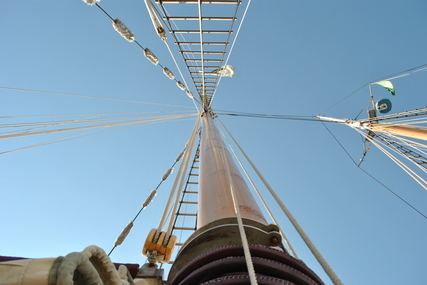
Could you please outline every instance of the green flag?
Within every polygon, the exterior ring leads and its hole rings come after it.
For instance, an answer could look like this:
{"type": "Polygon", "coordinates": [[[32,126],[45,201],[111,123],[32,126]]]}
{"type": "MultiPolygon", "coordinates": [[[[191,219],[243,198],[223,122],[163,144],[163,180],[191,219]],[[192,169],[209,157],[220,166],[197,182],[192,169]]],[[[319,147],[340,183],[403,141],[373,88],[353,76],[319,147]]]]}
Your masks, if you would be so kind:
{"type": "Polygon", "coordinates": [[[382,81],[374,83],[375,84],[376,84],[380,85],[384,87],[393,95],[395,95],[395,90],[393,84],[389,81],[382,81]]]}

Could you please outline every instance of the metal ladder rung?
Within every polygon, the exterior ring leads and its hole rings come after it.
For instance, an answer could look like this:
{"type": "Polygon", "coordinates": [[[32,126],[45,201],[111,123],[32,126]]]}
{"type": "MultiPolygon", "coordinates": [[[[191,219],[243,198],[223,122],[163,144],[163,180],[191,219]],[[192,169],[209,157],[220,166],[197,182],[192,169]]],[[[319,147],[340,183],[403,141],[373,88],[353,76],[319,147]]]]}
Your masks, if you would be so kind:
{"type": "Polygon", "coordinates": [[[178,215],[187,216],[197,216],[197,214],[191,213],[178,213],[178,215]]]}
{"type": "MultiPolygon", "coordinates": [[[[181,3],[198,4],[200,0],[164,0],[162,1],[156,0],[156,4],[160,2],[164,4],[174,4],[181,3]]],[[[243,2],[240,0],[233,1],[227,0],[202,0],[200,1],[201,3],[218,4],[240,4],[243,2]]]]}
{"type": "MultiPolygon", "coordinates": [[[[216,59],[204,59],[205,62],[221,62],[224,60],[216,59]]],[[[202,59],[185,59],[185,61],[202,61],[202,59]]]]}
{"type": "MultiPolygon", "coordinates": [[[[202,30],[202,33],[213,33],[218,34],[218,33],[222,34],[226,33],[230,33],[233,31],[225,30],[202,30]]],[[[199,34],[200,32],[200,30],[173,30],[175,31],[170,31],[170,33],[195,33],[199,34]]]]}
{"type": "MultiPolygon", "coordinates": [[[[225,52],[217,51],[203,51],[203,55],[204,54],[225,54],[225,52]]],[[[201,54],[202,52],[200,51],[178,51],[181,53],[194,53],[201,54]]]]}
{"type": "Polygon", "coordinates": [[[187,204],[198,204],[198,202],[186,201],[180,201],[180,203],[187,204]]]}
{"type": "Polygon", "coordinates": [[[217,68],[220,66],[189,66],[189,68],[203,68],[201,67],[208,68],[217,68]]]}
{"type": "Polygon", "coordinates": [[[196,229],[197,228],[183,227],[173,227],[173,229],[178,230],[190,230],[195,231],[196,229]]]}
{"type": "MultiPolygon", "coordinates": [[[[199,17],[172,17],[168,16],[170,17],[163,17],[163,19],[168,20],[194,20],[198,21],[199,19],[199,17]]],[[[202,17],[202,20],[236,20],[236,17],[202,17]]]]}
{"type": "MultiPolygon", "coordinates": [[[[227,42],[203,42],[203,45],[229,45],[229,43],[227,42]]],[[[182,45],[199,45],[202,43],[200,42],[175,42],[175,44],[182,45]]]]}

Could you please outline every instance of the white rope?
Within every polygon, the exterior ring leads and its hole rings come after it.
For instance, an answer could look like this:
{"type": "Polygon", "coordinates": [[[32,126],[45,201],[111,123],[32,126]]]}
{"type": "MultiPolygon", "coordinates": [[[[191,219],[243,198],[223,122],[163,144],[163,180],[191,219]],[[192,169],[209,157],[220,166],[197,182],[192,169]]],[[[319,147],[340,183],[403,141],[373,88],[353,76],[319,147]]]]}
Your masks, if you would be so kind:
{"type": "MultiPolygon", "coordinates": [[[[157,122],[149,122],[147,123],[138,123],[137,125],[133,126],[129,126],[122,128],[101,132],[93,133],[93,132],[98,131],[100,130],[94,129],[96,130],[91,130],[77,134],[60,138],[40,143],[20,148],[10,150],[6,151],[0,152],[0,155],[20,150],[28,149],[30,148],[48,145],[51,144],[63,142],[87,137],[97,135],[118,131],[126,129],[138,127],[143,124],[148,124],[159,123],[157,122]]],[[[106,128],[108,127],[103,127],[106,128]]]]}
{"type": "Polygon", "coordinates": [[[427,190],[427,181],[424,179],[408,166],[403,162],[400,160],[395,156],[385,149],[385,148],[386,147],[390,149],[411,161],[412,162],[419,167],[415,162],[409,159],[409,158],[398,152],[393,148],[389,146],[384,143],[380,143],[377,141],[373,140],[367,136],[368,135],[361,130],[356,128],[354,128],[355,130],[364,136],[370,141],[381,151],[387,156],[402,169],[411,177],[425,189],[427,190]],[[384,147],[382,145],[386,146],[384,147]]]}
{"type": "MultiPolygon", "coordinates": [[[[280,227],[278,222],[275,218],[272,212],[265,201],[262,196],[246,169],[237,155],[234,149],[231,145],[227,138],[224,134],[220,128],[220,130],[224,138],[227,142],[229,146],[240,166],[241,167],[252,186],[264,207],[267,211],[268,214],[273,221],[275,225],[279,228],[279,231],[285,242],[285,243],[292,253],[292,255],[296,258],[298,258],[298,256],[287,237],[286,236],[280,227]]],[[[220,121],[222,125],[233,140],[235,140],[231,133],[229,131],[224,124],[220,121]]]]}
{"type": "Polygon", "coordinates": [[[185,106],[167,104],[155,103],[141,101],[131,100],[118,99],[112,98],[100,97],[84,95],[73,94],[56,92],[43,91],[26,89],[16,88],[4,87],[0,87],[0,89],[5,89],[10,90],[21,91],[34,92],[50,94],[71,96],[88,98],[95,99],[99,99],[110,100],[127,102],[136,103],[148,104],[166,106],[176,107],[185,108],[191,108],[193,107],[185,106]]]}
{"type": "Polygon", "coordinates": [[[156,121],[162,121],[168,119],[174,119],[192,116],[196,115],[195,114],[191,114],[189,115],[183,115],[171,116],[167,118],[162,118],[146,120],[140,120],[127,122],[113,123],[101,125],[88,126],[62,129],[57,129],[41,131],[30,132],[22,133],[11,135],[2,135],[1,134],[0,139],[26,136],[44,134],[51,133],[55,133],[67,131],[83,130],[84,129],[99,128],[117,126],[127,125],[132,124],[145,122],[156,121]]]}
{"type": "Polygon", "coordinates": [[[373,84],[378,82],[387,80],[391,80],[407,76],[414,74],[412,73],[427,71],[427,67],[423,67],[426,65],[422,66],[421,67],[423,68],[419,68],[406,73],[395,76],[394,76],[387,78],[374,82],[373,83],[373,84]]]}
{"type": "Polygon", "coordinates": [[[372,141],[372,143],[376,146],[394,162],[400,167],[411,177],[425,189],[427,190],[427,181],[417,174],[409,167],[385,149],[382,147],[376,142],[372,141]]]}
{"type": "Polygon", "coordinates": [[[175,202],[173,206],[172,213],[170,218],[168,227],[166,231],[169,237],[172,232],[173,226],[175,219],[179,203],[180,197],[183,191],[185,182],[186,180],[186,171],[188,168],[192,152],[194,148],[194,144],[198,129],[199,119],[200,121],[200,116],[199,116],[194,127],[192,134],[186,148],[187,150],[182,163],[181,166],[182,166],[182,170],[179,178],[177,174],[177,177],[174,184],[175,187],[177,181],[179,180],[178,192],[175,198],[175,202]]]}
{"type": "MultiPolygon", "coordinates": [[[[400,144],[409,148],[411,148],[423,155],[427,156],[426,150],[427,146],[425,144],[412,141],[409,139],[402,137],[397,136],[392,134],[383,134],[394,140],[399,142],[400,144]]],[[[390,149],[395,150],[394,148],[390,148],[390,149]]],[[[400,154],[399,152],[395,151],[396,152],[400,154]]]]}
{"type": "MultiPolygon", "coordinates": [[[[120,115],[127,114],[125,115],[132,114],[149,114],[156,113],[154,114],[169,113],[180,113],[184,111],[154,111],[152,112],[124,112],[104,113],[99,113],[79,114],[63,114],[43,115],[32,115],[12,116],[0,116],[0,118],[4,119],[19,118],[26,118],[45,117],[59,117],[80,116],[99,116],[116,115],[120,115]]],[[[185,112],[189,112],[191,111],[187,111],[185,112]]]]}
{"type": "MultiPolygon", "coordinates": [[[[162,41],[165,43],[172,58],[175,64],[182,79],[183,80],[187,90],[189,90],[188,84],[187,83],[177,62],[173,54],[167,41],[167,40],[162,41]]],[[[198,113],[199,111],[199,109],[196,103],[194,98],[191,98],[195,107],[197,111],[198,113]]]]}
{"type": "MultiPolygon", "coordinates": [[[[175,180],[170,193],[167,203],[166,203],[164,211],[158,226],[158,233],[162,230],[168,215],[168,212],[171,206],[172,201],[175,194],[178,182],[179,176],[180,178],[181,173],[185,173],[185,169],[186,169],[184,166],[188,160],[190,156],[191,152],[191,150],[188,143],[183,159],[183,160],[178,171],[177,177],[175,180]]],[[[190,141],[195,139],[194,138],[197,131],[198,127],[200,118],[200,116],[199,115],[194,126],[190,137],[190,141]]]]}
{"type": "MultiPolygon", "coordinates": [[[[8,132],[3,132],[1,133],[2,135],[7,134],[15,134],[24,132],[28,132],[34,130],[44,128],[66,124],[83,123],[94,120],[90,118],[92,118],[100,116],[100,114],[80,119],[68,120],[59,121],[41,122],[34,122],[15,124],[4,124],[0,125],[0,128],[19,128],[31,126],[35,126],[31,128],[17,130],[8,132]]],[[[100,119],[96,119],[95,121],[99,120],[100,119]]]]}
{"type": "Polygon", "coordinates": [[[344,285],[339,278],[309,238],[298,223],[291,213],[284,204],[263,176],[250,159],[237,142],[238,141],[234,141],[240,150],[252,167],[267,188],[271,194],[283,211],[299,234],[319,263],[327,274],[331,280],[335,285],[344,285]]]}
{"type": "MultiPolygon", "coordinates": [[[[180,73],[181,77],[183,80],[188,90],[189,90],[188,84],[187,84],[183,75],[175,59],[169,46],[167,46],[172,57],[180,73]]],[[[167,11],[166,7],[161,4],[158,3],[159,6],[161,6],[163,14],[165,18],[169,18],[170,16],[169,12],[167,11]]],[[[180,42],[179,38],[182,39],[182,42],[188,42],[182,34],[175,35],[177,34],[173,34],[177,42],[180,42]]],[[[170,28],[170,30],[174,30],[170,23],[172,23],[177,31],[179,28],[175,21],[171,20],[168,20],[170,28]]],[[[191,46],[191,45],[186,44],[188,45],[181,45],[182,48],[186,47],[185,51],[192,51],[191,46]]],[[[192,98],[197,110],[199,111],[199,110],[195,102],[194,98],[192,98]]],[[[193,62],[191,62],[187,63],[191,66],[195,66],[193,62]]],[[[191,55],[192,59],[195,59],[194,53],[189,54],[191,55]]],[[[196,68],[200,73],[200,68],[196,68]]]]}
{"type": "Polygon", "coordinates": [[[145,3],[149,14],[153,24],[155,30],[158,35],[164,40],[166,40],[166,37],[164,28],[161,23],[161,19],[158,13],[153,4],[150,0],[144,0],[145,3]],[[161,28],[159,31],[159,27],[161,28]]]}
{"type": "MultiPolygon", "coordinates": [[[[226,60],[225,63],[226,66],[230,57],[236,41],[240,31],[241,27],[243,23],[252,0],[249,0],[243,15],[237,31],[232,44],[226,60]]],[[[209,107],[210,107],[217,91],[219,85],[222,77],[220,76],[213,95],[212,96],[209,107]]]]}
{"type": "Polygon", "coordinates": [[[139,121],[142,120],[157,119],[161,119],[168,118],[163,115],[161,116],[146,116],[128,117],[106,118],[95,118],[97,119],[86,118],[70,120],[55,121],[37,122],[18,123],[8,124],[1,124],[0,129],[11,129],[11,128],[15,129],[18,128],[31,127],[33,128],[22,129],[0,133],[1,135],[19,133],[27,132],[38,129],[42,128],[46,128],[55,126],[69,124],[69,125],[74,124],[83,124],[104,122],[119,121],[128,121],[135,120],[139,121]]]}
{"type": "Polygon", "coordinates": [[[259,284],[257,282],[252,260],[246,235],[244,228],[242,219],[237,198],[234,187],[233,180],[232,180],[229,166],[225,158],[226,157],[224,148],[221,148],[220,154],[222,158],[229,183],[231,193],[234,207],[238,223],[239,232],[242,242],[246,264],[248,269],[248,273],[250,278],[250,284],[253,285],[259,284]]]}
{"type": "Polygon", "coordinates": [[[423,154],[427,156],[427,145],[419,142],[412,141],[406,138],[402,137],[399,137],[391,136],[389,137],[394,137],[398,140],[403,144],[415,149],[416,150],[423,154]]]}
{"type": "MultiPolygon", "coordinates": [[[[427,172],[427,170],[417,163],[390,145],[385,142],[377,141],[373,140],[369,137],[368,137],[366,133],[361,130],[357,128],[353,128],[367,139],[370,141],[382,151],[385,153],[385,148],[387,148],[392,151],[400,155],[413,163],[424,172],[427,172]],[[383,147],[380,148],[380,143],[383,147]]],[[[426,155],[426,152],[422,150],[426,147],[424,144],[417,143],[388,133],[381,132],[382,135],[386,137],[388,136],[390,140],[399,141],[400,145],[406,146],[415,150],[419,152],[424,155],[426,155]],[[421,146],[422,149],[418,148],[421,146]]],[[[387,153],[389,153],[388,150],[387,153]]],[[[398,160],[397,157],[396,160],[398,160]]],[[[404,164],[403,161],[402,164],[404,164]]],[[[389,155],[388,156],[391,158],[389,155]]]]}
{"type": "Polygon", "coordinates": [[[419,124],[426,123],[426,117],[425,113],[421,112],[420,115],[415,117],[401,118],[392,119],[388,120],[388,122],[402,124],[419,124]],[[399,119],[401,120],[398,120],[399,119]]]}
{"type": "MultiPolygon", "coordinates": [[[[176,67],[177,68],[182,80],[184,81],[184,84],[187,90],[190,90],[188,85],[182,72],[168,43],[167,37],[165,36],[166,37],[162,37],[162,40],[165,44],[169,52],[169,53],[173,60],[176,67]]],[[[150,0],[148,0],[149,1],[151,5],[153,11],[155,12],[157,21],[158,21],[158,24],[163,27],[160,22],[160,17],[157,10],[156,10],[154,6],[150,0]]],[[[191,98],[195,107],[197,111],[198,113],[199,111],[199,109],[194,98],[195,97],[191,98]]],[[[169,16],[163,13],[165,17],[168,17],[169,16]]],[[[147,1],[147,0],[144,0],[146,1],[147,8],[148,8],[147,1]]],[[[163,8],[166,12],[166,10],[163,6],[163,8]]],[[[151,12],[149,10],[149,12],[151,16],[151,12]]],[[[177,25],[173,22],[175,26],[177,25]]],[[[154,21],[153,24],[154,26],[154,21]]]]}
{"type": "Polygon", "coordinates": [[[204,55],[203,42],[203,38],[202,15],[202,11],[201,0],[198,0],[198,4],[199,22],[199,31],[200,43],[201,55],[202,83],[202,107],[206,107],[205,105],[206,101],[205,82],[204,63],[204,55]]]}

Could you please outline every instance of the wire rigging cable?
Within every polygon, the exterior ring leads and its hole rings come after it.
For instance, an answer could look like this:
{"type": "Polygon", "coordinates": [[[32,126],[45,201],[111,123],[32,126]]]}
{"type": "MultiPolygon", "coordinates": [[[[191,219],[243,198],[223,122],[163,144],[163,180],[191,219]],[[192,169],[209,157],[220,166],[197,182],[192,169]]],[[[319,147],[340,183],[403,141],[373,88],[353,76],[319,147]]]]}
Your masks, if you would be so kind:
{"type": "MultiPolygon", "coordinates": [[[[196,102],[201,103],[196,99],[195,99],[188,87],[188,85],[186,81],[171,49],[168,42],[164,27],[161,25],[162,20],[158,12],[155,7],[152,3],[151,0],[144,0],[149,14],[156,32],[165,44],[169,52],[169,53],[173,60],[175,65],[178,70],[186,88],[187,88],[186,92],[189,98],[190,97],[191,98],[196,109],[199,111],[198,107],[196,103],[196,102]]],[[[171,79],[174,79],[174,75],[172,76],[167,76],[171,79]]],[[[165,71],[168,68],[164,68],[164,73],[165,71]]]]}
{"type": "MultiPolygon", "coordinates": [[[[123,37],[130,42],[135,42],[143,51],[146,58],[152,63],[161,67],[166,75],[171,79],[174,80],[180,89],[188,91],[186,86],[185,86],[178,80],[176,80],[174,76],[170,76],[169,72],[165,72],[165,69],[170,70],[160,64],[158,59],[148,48],[144,48],[140,43],[136,41],[132,32],[118,19],[113,19],[98,3],[90,2],[85,2],[89,5],[95,4],[106,16],[112,20],[114,29],[123,37]]],[[[146,0],[146,4],[149,11],[150,18],[152,18],[154,26],[159,28],[160,22],[156,16],[156,11],[150,0],[146,0]]],[[[194,102],[194,98],[191,98],[196,108],[198,107],[194,102]]],[[[155,30],[160,34],[160,28],[155,30]]],[[[161,35],[165,36],[164,33],[161,35]]],[[[176,65],[176,61],[174,59],[175,63],[176,65]]]]}
{"type": "MultiPolygon", "coordinates": [[[[395,79],[413,74],[419,72],[427,71],[427,64],[425,64],[420,66],[403,71],[384,77],[373,81],[371,82],[377,82],[385,80],[390,80],[395,79]]],[[[372,83],[366,83],[353,92],[343,98],[319,114],[323,114],[334,107],[350,97],[356,93],[364,87],[369,85],[372,83]]]]}
{"type": "Polygon", "coordinates": [[[425,215],[412,205],[400,196],[385,185],[377,179],[372,175],[362,168],[358,166],[358,165],[348,152],[335,136],[326,125],[325,125],[323,121],[322,123],[324,126],[334,139],[340,146],[350,159],[357,167],[374,180],[382,186],[388,191],[402,201],[419,214],[427,220],[427,216],[425,215]]]}
{"type": "Polygon", "coordinates": [[[172,165],[166,172],[161,179],[160,183],[159,183],[155,189],[151,191],[145,200],[140,209],[135,216],[132,221],[130,221],[117,238],[111,250],[108,255],[110,255],[114,250],[117,247],[123,243],[130,231],[133,227],[134,223],[141,213],[152,201],[156,195],[158,190],[161,185],[168,177],[171,174],[174,167],[180,160],[180,159],[185,152],[186,150],[185,148],[181,154],[177,157],[172,165]]]}
{"type": "Polygon", "coordinates": [[[231,116],[245,117],[262,118],[275,119],[294,120],[311,121],[316,122],[320,121],[317,119],[313,116],[290,115],[271,115],[267,114],[249,113],[242,112],[224,111],[220,110],[222,111],[216,112],[216,115],[231,116]]]}

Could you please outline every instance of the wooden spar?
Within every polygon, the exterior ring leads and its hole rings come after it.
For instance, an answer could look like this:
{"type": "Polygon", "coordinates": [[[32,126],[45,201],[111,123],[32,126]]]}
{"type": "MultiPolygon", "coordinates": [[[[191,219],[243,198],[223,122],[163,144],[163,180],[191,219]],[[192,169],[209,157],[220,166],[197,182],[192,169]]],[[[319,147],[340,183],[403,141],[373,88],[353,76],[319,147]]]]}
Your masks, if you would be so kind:
{"type": "Polygon", "coordinates": [[[427,141],[427,127],[389,123],[385,123],[369,120],[356,120],[337,118],[321,116],[317,116],[319,120],[332,122],[346,124],[352,127],[368,130],[375,132],[397,135],[398,136],[403,136],[427,141]]]}
{"type": "Polygon", "coordinates": [[[370,130],[374,132],[379,132],[391,134],[408,137],[427,141],[427,128],[422,126],[403,125],[399,124],[381,123],[370,123],[365,126],[365,128],[370,130]]]}
{"type": "Polygon", "coordinates": [[[231,185],[233,185],[237,198],[238,205],[243,218],[251,219],[267,225],[267,222],[260,210],[247,185],[243,179],[232,158],[225,146],[209,112],[203,114],[202,123],[199,182],[199,197],[197,227],[198,229],[214,221],[225,218],[236,216],[230,189],[231,185]],[[228,181],[227,168],[225,164],[229,166],[230,176],[233,181],[228,181]]]}

